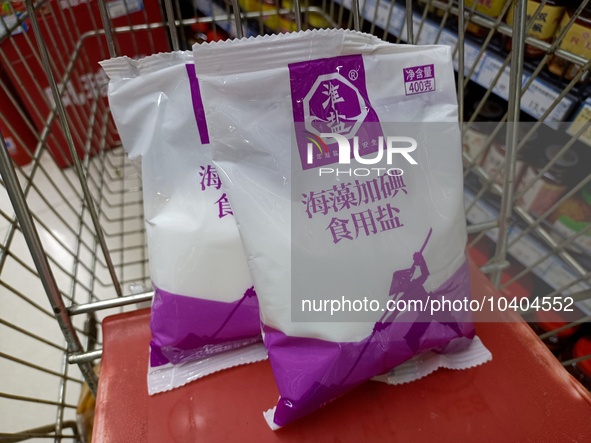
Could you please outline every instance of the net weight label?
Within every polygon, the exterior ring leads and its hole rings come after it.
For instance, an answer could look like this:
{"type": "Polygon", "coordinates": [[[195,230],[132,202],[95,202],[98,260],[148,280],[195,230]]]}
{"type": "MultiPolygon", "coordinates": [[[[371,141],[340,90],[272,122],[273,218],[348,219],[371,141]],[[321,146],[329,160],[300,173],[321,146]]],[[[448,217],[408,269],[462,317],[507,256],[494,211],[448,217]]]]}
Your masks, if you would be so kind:
{"type": "Polygon", "coordinates": [[[426,80],[421,80],[405,83],[405,91],[407,96],[410,95],[431,92],[435,90],[435,83],[434,79],[424,79],[426,80]]]}
{"type": "Polygon", "coordinates": [[[404,68],[403,72],[406,96],[411,95],[435,91],[435,77],[434,66],[433,64],[427,65],[404,68]]]}

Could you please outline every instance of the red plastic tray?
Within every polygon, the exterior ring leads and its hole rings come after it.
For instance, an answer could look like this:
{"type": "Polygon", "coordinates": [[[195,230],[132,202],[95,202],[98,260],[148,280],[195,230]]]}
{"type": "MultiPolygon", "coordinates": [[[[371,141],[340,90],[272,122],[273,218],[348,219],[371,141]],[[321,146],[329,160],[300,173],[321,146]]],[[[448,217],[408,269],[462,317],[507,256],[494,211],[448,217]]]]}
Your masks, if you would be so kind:
{"type": "MultiPolygon", "coordinates": [[[[94,442],[234,442],[427,442],[434,441],[523,442],[591,442],[591,395],[567,373],[526,324],[514,314],[503,314],[511,323],[478,323],[477,333],[493,355],[493,361],[472,369],[461,371],[441,370],[408,385],[390,386],[371,381],[300,421],[273,433],[267,426],[261,413],[275,404],[278,394],[268,361],[230,369],[191,383],[185,387],[151,397],[147,393],[146,377],[149,339],[149,309],[110,317],[103,322],[104,347],[95,418],[94,442]]],[[[495,290],[477,268],[471,267],[473,292],[482,295],[486,293],[495,294],[495,290]]]]}

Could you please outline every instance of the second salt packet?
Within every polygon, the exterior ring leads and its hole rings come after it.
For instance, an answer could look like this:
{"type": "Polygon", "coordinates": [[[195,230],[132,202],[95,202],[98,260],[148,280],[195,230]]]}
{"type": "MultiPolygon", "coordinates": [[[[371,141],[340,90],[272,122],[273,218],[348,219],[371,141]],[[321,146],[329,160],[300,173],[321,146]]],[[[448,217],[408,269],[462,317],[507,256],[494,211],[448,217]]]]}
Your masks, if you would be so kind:
{"type": "Polygon", "coordinates": [[[261,341],[259,313],[256,295],[232,210],[211,157],[211,147],[197,79],[190,52],[174,52],[153,55],[139,60],[121,57],[104,61],[102,65],[110,79],[108,96],[112,113],[125,149],[130,158],[141,157],[144,208],[151,276],[155,290],[150,323],[152,335],[148,376],[148,391],[152,394],[176,388],[188,382],[225,368],[266,359],[266,353],[261,341]]]}

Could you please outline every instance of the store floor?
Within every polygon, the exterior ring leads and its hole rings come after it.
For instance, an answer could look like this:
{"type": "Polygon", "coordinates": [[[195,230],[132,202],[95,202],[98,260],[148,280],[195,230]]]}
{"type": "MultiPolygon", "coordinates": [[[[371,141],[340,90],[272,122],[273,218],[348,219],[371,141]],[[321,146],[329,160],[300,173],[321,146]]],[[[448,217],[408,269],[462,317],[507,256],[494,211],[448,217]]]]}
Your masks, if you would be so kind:
{"type": "MultiPolygon", "coordinates": [[[[64,411],[64,420],[73,420],[80,390],[80,373],[77,366],[65,365],[63,349],[65,342],[31,258],[27,245],[20,230],[13,231],[11,221],[15,215],[6,191],[3,186],[0,191],[0,244],[6,259],[4,264],[0,258],[0,432],[16,432],[56,423],[60,398],[67,405],[64,411]],[[25,401],[7,397],[24,397],[36,401],[25,401]],[[67,372],[67,382],[63,383],[64,367],[67,372]],[[10,234],[14,237],[6,249],[10,234]]],[[[43,155],[33,181],[35,185],[30,191],[27,200],[31,212],[36,215],[36,225],[59,288],[66,297],[74,297],[75,303],[87,303],[91,293],[100,298],[113,298],[115,294],[99,248],[97,248],[89,212],[84,210],[84,223],[81,229],[82,200],[79,182],[73,168],[62,170],[56,167],[47,155],[43,155]]],[[[128,282],[123,291],[128,294],[134,278],[133,271],[124,271],[124,263],[132,261],[138,262],[144,277],[146,272],[144,245],[141,218],[141,204],[121,205],[125,198],[121,188],[134,189],[136,203],[140,188],[137,170],[130,169],[133,178],[100,185],[102,181],[109,181],[109,177],[121,177],[121,164],[126,160],[121,149],[109,152],[105,158],[92,158],[90,168],[91,188],[102,196],[103,210],[101,220],[118,274],[128,282]],[[121,234],[130,222],[135,233],[131,239],[121,234]],[[123,256],[125,251],[136,256],[129,258],[123,256]],[[123,211],[126,221],[122,220],[123,211]]],[[[24,178],[34,170],[33,165],[27,165],[19,175],[23,186],[27,182],[24,178]]],[[[84,326],[85,317],[76,317],[73,322],[81,330],[84,326]]]]}

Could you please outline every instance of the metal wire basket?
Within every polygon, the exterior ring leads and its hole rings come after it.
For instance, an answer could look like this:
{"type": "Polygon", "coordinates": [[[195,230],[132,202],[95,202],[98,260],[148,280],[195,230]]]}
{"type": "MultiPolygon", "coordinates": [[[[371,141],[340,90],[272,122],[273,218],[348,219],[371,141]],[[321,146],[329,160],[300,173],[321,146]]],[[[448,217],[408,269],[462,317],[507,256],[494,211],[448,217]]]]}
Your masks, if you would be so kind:
{"type": "MultiPolygon", "coordinates": [[[[84,440],[75,423],[80,387],[85,382],[94,394],[98,386],[95,364],[101,357],[100,323],[107,309],[134,308],[152,298],[146,249],[139,168],[126,158],[109,114],[105,77],[96,62],[117,55],[143,56],[162,51],[184,49],[198,41],[311,28],[344,26],[370,32],[386,40],[419,44],[446,44],[453,47],[456,60],[460,114],[464,136],[473,136],[480,114],[491,96],[508,103],[487,131],[478,155],[465,151],[466,205],[472,247],[488,239],[494,242],[482,268],[503,291],[535,278],[529,299],[571,296],[579,312],[578,320],[560,327],[562,331],[590,319],[591,254],[580,246],[591,234],[591,223],[575,232],[558,231],[550,216],[591,182],[588,170],[551,205],[535,216],[519,202],[528,188],[516,188],[519,153],[538,130],[547,126],[565,136],[559,150],[534,172],[529,188],[539,183],[562,155],[590,141],[591,101],[585,100],[591,61],[561,42],[584,15],[589,0],[581,1],[555,37],[543,39],[532,30],[547,11],[548,0],[504,2],[494,14],[475,1],[313,0],[286,2],[199,0],[194,2],[145,0],[30,0],[24,1],[3,2],[0,23],[0,150],[0,374],[0,441],[20,441],[31,438],[84,440]],[[545,68],[555,57],[576,68],[572,76],[552,77],[545,68]],[[494,169],[486,168],[482,160],[498,139],[503,141],[504,152],[494,169]],[[516,124],[526,115],[530,116],[525,137],[516,124]],[[520,263],[518,270],[504,277],[503,271],[513,263],[520,263]],[[534,62],[523,60],[531,48],[539,52],[534,62]],[[514,18],[511,27],[504,18],[511,8],[514,18]],[[476,94],[465,92],[475,85],[480,88],[476,94]]],[[[547,331],[541,338],[551,337],[560,331],[547,331]]]]}

